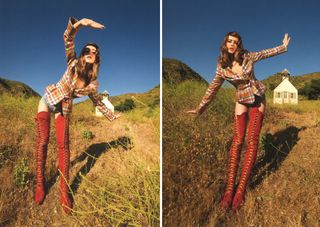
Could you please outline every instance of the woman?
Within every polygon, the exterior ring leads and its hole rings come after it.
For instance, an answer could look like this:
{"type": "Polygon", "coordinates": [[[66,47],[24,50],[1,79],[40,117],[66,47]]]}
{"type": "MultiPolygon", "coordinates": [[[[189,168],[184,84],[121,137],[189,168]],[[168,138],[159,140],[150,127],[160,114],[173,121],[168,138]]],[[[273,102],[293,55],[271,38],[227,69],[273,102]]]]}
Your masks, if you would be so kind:
{"type": "Polygon", "coordinates": [[[265,111],[266,104],[265,95],[266,87],[259,81],[255,78],[253,64],[260,60],[286,52],[290,39],[286,33],[281,46],[257,52],[250,52],[243,49],[242,39],[237,32],[231,32],[226,35],[220,48],[220,54],[217,65],[216,74],[205,94],[197,109],[188,111],[188,113],[197,114],[203,113],[207,106],[212,101],[225,80],[229,81],[237,89],[234,122],[234,134],[232,143],[229,154],[228,177],[226,189],[223,197],[220,203],[220,208],[227,209],[232,205],[232,210],[235,212],[243,205],[246,186],[248,182],[252,168],[256,158],[260,132],[265,111]],[[234,194],[235,181],[242,147],[244,140],[248,117],[249,119],[247,137],[247,147],[243,164],[242,171],[238,186],[234,194]]]}
{"type": "Polygon", "coordinates": [[[53,84],[46,87],[44,95],[39,103],[37,117],[36,116],[37,132],[36,159],[36,187],[35,200],[37,204],[42,204],[45,196],[44,179],[45,165],[47,153],[47,146],[49,141],[50,127],[50,114],[52,111],[55,115],[56,131],[56,137],[58,148],[60,180],[60,202],[65,212],[70,213],[73,206],[68,194],[69,166],[70,162],[69,139],[69,125],[73,99],[82,96],[88,95],[101,112],[111,121],[119,117],[119,114],[115,115],[109,110],[108,110],[99,97],[97,88],[98,88],[97,76],[100,64],[100,55],[98,46],[93,43],[86,44],[77,60],[74,48],[74,38],[80,27],[87,26],[98,29],[103,29],[104,26],[90,19],[85,18],[78,21],[74,18],[70,18],[64,35],[67,63],[67,69],[61,79],[57,84],[53,84]]]}

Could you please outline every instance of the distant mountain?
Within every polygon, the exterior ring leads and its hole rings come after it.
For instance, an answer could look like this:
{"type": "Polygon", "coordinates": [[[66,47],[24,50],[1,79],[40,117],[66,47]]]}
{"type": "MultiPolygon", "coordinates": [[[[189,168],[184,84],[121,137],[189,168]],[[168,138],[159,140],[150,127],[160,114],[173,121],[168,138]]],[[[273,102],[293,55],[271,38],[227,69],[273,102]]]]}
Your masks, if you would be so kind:
{"type": "MultiPolygon", "coordinates": [[[[314,79],[320,79],[320,72],[315,72],[313,73],[305,74],[297,76],[290,76],[289,80],[298,90],[302,88],[309,83],[314,79]]],[[[263,84],[265,84],[268,88],[270,92],[271,89],[271,91],[275,89],[281,82],[282,81],[282,77],[281,73],[277,73],[275,74],[270,76],[266,79],[262,80],[263,84]]]]}
{"type": "Polygon", "coordinates": [[[13,96],[29,98],[32,97],[40,97],[40,95],[30,87],[27,85],[21,82],[10,80],[5,79],[0,77],[0,95],[5,94],[9,94],[13,96]]]}
{"type": "Polygon", "coordinates": [[[164,57],[163,62],[162,77],[164,82],[174,84],[176,84],[186,80],[191,80],[200,81],[204,83],[208,84],[206,80],[205,80],[197,73],[187,65],[180,61],[175,59],[171,59],[165,58],[164,57]]]}

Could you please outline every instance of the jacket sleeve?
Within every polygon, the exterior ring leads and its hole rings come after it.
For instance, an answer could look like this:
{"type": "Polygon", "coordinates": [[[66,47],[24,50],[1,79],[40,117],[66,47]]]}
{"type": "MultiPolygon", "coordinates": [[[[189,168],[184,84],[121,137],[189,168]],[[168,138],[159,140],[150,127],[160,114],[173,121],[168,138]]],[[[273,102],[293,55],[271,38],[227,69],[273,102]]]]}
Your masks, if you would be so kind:
{"type": "Polygon", "coordinates": [[[222,69],[220,65],[217,65],[216,73],[215,74],[214,78],[210,84],[206,92],[199,105],[197,109],[198,114],[202,114],[206,109],[210,103],[214,98],[222,85],[225,79],[222,76],[222,69]]]}
{"type": "Polygon", "coordinates": [[[74,39],[76,34],[78,30],[73,27],[73,26],[78,20],[72,17],[70,17],[68,23],[68,24],[63,36],[64,38],[65,49],[66,55],[67,65],[69,66],[73,61],[76,57],[75,51],[74,48],[75,47],[74,43],[74,39]]]}
{"type": "Polygon", "coordinates": [[[116,119],[114,114],[113,114],[111,110],[108,109],[102,101],[98,94],[97,90],[95,90],[88,95],[89,97],[97,108],[100,110],[103,115],[111,121],[115,120],[116,119]]]}
{"type": "Polygon", "coordinates": [[[277,55],[278,55],[287,51],[287,47],[285,45],[281,45],[276,47],[268,49],[267,49],[257,52],[251,52],[250,55],[250,59],[254,62],[277,55]]]}

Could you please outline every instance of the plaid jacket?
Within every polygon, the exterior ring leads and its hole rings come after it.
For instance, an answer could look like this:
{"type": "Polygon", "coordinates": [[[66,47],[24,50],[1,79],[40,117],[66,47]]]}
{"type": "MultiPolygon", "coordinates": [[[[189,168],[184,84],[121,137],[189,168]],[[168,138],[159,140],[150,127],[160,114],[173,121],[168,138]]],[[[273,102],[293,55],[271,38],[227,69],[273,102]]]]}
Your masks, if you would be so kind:
{"type": "Polygon", "coordinates": [[[236,101],[246,104],[252,104],[255,100],[254,95],[261,96],[265,94],[266,88],[261,82],[257,80],[254,74],[254,69],[253,64],[258,61],[263,59],[277,55],[283,53],[287,51],[287,47],[283,45],[277,47],[260,51],[261,52],[249,52],[244,54],[244,58],[242,66],[242,75],[235,74],[229,66],[225,69],[222,68],[218,62],[217,66],[215,76],[208,88],[197,109],[199,114],[205,111],[205,110],[209,104],[214,98],[225,80],[231,83],[236,89],[236,101]]]}
{"type": "Polygon", "coordinates": [[[74,49],[74,41],[75,35],[78,31],[72,25],[78,21],[74,18],[70,18],[68,22],[67,28],[64,34],[64,39],[66,54],[67,68],[64,74],[60,80],[57,84],[52,84],[46,87],[45,92],[47,100],[50,105],[54,105],[62,101],[63,113],[65,116],[69,116],[72,112],[73,98],[88,95],[89,97],[102,113],[106,117],[111,121],[115,119],[114,115],[104,104],[98,94],[98,84],[97,80],[91,82],[89,85],[82,89],[76,89],[76,83],[78,76],[76,65],[77,63],[76,55],[74,49]]]}

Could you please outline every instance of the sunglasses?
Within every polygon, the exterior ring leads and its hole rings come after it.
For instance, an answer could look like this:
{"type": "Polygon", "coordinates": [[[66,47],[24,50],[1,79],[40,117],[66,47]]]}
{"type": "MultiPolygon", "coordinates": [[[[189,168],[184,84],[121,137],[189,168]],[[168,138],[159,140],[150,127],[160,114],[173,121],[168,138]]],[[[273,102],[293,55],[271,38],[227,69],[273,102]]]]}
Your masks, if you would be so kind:
{"type": "Polygon", "coordinates": [[[98,51],[97,50],[93,50],[93,52],[89,47],[88,49],[87,47],[83,49],[81,54],[84,55],[90,55],[88,54],[98,55],[98,51]]]}

